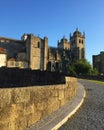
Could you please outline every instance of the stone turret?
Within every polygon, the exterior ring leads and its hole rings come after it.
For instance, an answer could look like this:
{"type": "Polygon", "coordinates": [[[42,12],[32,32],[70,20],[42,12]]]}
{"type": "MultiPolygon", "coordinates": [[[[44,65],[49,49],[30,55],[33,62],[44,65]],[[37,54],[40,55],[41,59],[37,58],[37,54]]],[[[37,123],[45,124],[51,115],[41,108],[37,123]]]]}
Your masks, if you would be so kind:
{"type": "Polygon", "coordinates": [[[61,49],[69,50],[70,48],[70,43],[69,42],[65,37],[64,35],[60,42],[58,40],[58,48],[61,49]]]}
{"type": "Polygon", "coordinates": [[[41,39],[41,47],[40,45],[41,49],[41,55],[40,60],[41,58],[40,62],[40,66],[41,64],[40,69],[42,70],[46,70],[47,63],[48,55],[48,38],[46,37],[43,38],[45,39],[41,39]]]}
{"type": "Polygon", "coordinates": [[[82,33],[78,31],[78,27],[75,32],[74,32],[72,36],[70,33],[70,48],[73,60],[76,61],[81,59],[85,59],[85,34],[83,33],[82,35],[82,33]]]}
{"type": "Polygon", "coordinates": [[[46,70],[47,65],[48,53],[48,38],[46,37],[44,37],[44,70],[46,70]]]}

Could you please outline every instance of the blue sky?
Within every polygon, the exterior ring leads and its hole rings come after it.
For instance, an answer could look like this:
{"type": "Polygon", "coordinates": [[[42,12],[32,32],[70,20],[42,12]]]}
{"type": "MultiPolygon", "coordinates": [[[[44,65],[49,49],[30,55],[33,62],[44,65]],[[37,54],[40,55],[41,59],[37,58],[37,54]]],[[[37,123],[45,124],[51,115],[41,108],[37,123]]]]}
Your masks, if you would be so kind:
{"type": "Polygon", "coordinates": [[[20,39],[23,33],[32,33],[37,36],[39,35],[41,37],[47,36],[49,40],[49,45],[52,46],[57,46],[57,41],[61,39],[64,35],[69,39],[69,34],[74,32],[78,26],[79,31],[84,32],[85,32],[86,36],[86,59],[91,62],[92,62],[92,55],[95,55],[100,53],[100,51],[104,51],[104,0],[1,0],[0,3],[0,17],[1,15],[0,22],[0,36],[8,37],[16,39],[20,39]]]}

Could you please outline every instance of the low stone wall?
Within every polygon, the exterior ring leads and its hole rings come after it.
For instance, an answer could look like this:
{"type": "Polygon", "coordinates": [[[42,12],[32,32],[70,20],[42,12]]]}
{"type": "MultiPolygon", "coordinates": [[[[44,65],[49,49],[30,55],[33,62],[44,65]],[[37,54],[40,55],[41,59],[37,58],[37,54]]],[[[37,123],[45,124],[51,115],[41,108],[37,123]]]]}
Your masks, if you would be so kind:
{"type": "Polygon", "coordinates": [[[71,98],[75,95],[77,87],[77,80],[76,78],[66,77],[66,84],[58,85],[37,86],[33,87],[34,86],[19,88],[0,88],[0,130],[23,130],[27,127],[33,124],[38,121],[45,116],[52,113],[54,111],[58,109],[63,105],[71,98]]]}

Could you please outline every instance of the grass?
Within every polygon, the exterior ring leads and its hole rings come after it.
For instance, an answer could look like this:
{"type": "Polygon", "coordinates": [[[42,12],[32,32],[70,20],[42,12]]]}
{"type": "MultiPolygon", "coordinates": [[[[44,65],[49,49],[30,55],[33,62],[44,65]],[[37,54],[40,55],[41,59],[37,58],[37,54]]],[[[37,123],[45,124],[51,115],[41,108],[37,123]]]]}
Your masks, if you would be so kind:
{"type": "Polygon", "coordinates": [[[103,81],[93,80],[88,80],[95,83],[104,85],[104,82],[103,81]]]}
{"type": "Polygon", "coordinates": [[[92,80],[87,80],[86,78],[87,81],[92,82],[99,84],[104,85],[104,81],[92,80]]]}

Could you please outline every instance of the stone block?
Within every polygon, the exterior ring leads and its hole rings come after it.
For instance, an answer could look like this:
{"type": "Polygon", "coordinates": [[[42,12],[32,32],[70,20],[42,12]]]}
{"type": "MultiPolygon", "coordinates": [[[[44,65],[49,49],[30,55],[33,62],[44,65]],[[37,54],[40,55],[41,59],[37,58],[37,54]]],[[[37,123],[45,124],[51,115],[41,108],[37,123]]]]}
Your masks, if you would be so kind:
{"type": "Polygon", "coordinates": [[[47,105],[45,101],[41,101],[43,102],[38,102],[36,106],[37,110],[44,111],[46,109],[47,105]]]}
{"type": "Polygon", "coordinates": [[[49,114],[56,110],[60,107],[60,102],[58,98],[56,97],[52,97],[48,99],[47,109],[47,113],[49,113],[49,114]]]}
{"type": "Polygon", "coordinates": [[[36,111],[36,106],[34,104],[28,103],[24,103],[23,106],[23,111],[24,115],[34,114],[36,111]]]}
{"type": "Polygon", "coordinates": [[[12,99],[10,99],[14,102],[12,103],[21,103],[28,102],[30,99],[30,93],[28,89],[22,88],[15,88],[17,89],[13,89],[12,94],[12,99]]]}
{"type": "Polygon", "coordinates": [[[59,100],[61,100],[65,97],[65,93],[63,88],[62,90],[60,90],[58,91],[59,97],[58,96],[59,100]]]}
{"type": "Polygon", "coordinates": [[[11,102],[11,95],[12,89],[0,89],[0,109],[10,104],[11,102]]]}

